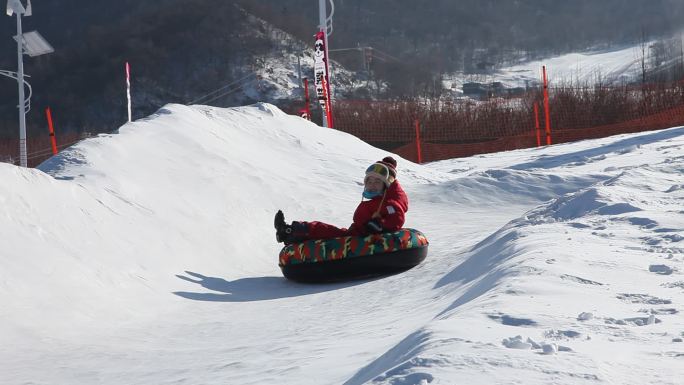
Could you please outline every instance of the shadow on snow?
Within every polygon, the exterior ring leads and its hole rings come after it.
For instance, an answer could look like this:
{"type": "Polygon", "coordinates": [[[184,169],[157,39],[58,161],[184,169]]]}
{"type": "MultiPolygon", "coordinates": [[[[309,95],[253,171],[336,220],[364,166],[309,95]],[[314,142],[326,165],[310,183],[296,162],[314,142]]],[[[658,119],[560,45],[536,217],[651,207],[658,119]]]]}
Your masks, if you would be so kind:
{"type": "Polygon", "coordinates": [[[245,278],[229,281],[222,278],[206,276],[198,273],[186,271],[186,275],[175,275],[180,279],[197,284],[206,289],[212,291],[203,293],[178,291],[172,293],[183,298],[200,301],[227,302],[246,302],[268,300],[301,296],[319,293],[362,284],[369,282],[373,279],[360,280],[351,282],[312,285],[293,282],[281,277],[255,277],[245,278]]]}

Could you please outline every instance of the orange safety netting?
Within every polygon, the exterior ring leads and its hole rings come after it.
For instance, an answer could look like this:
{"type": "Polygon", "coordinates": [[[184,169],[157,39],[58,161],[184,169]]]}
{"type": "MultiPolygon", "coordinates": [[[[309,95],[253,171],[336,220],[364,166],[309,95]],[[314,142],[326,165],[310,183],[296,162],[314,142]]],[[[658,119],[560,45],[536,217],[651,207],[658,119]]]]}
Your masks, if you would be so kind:
{"type": "MultiPolygon", "coordinates": [[[[546,144],[545,121],[542,94],[537,90],[531,90],[518,98],[494,98],[485,101],[459,100],[453,101],[433,100],[411,101],[337,101],[335,111],[336,129],[350,133],[371,144],[394,152],[405,158],[418,161],[418,147],[416,139],[419,133],[422,161],[433,161],[537,146],[538,133],[542,144],[546,144]],[[537,120],[540,132],[536,130],[537,120]]],[[[588,88],[559,87],[550,90],[550,127],[552,144],[604,137],[619,134],[661,129],[684,125],[684,85],[680,82],[636,87],[631,86],[613,87],[599,86],[588,88]]]]}
{"type": "MultiPolygon", "coordinates": [[[[27,159],[28,167],[35,167],[53,155],[51,139],[48,135],[27,138],[26,146],[27,148],[27,159]]],[[[0,162],[12,163],[18,165],[19,163],[19,140],[14,137],[9,139],[0,139],[0,162]]],[[[59,135],[57,138],[57,149],[61,151],[65,148],[71,146],[87,136],[87,134],[81,134],[72,132],[59,135]]]]}
{"type": "MultiPolygon", "coordinates": [[[[378,147],[392,151],[410,160],[418,161],[418,145],[420,145],[421,161],[433,161],[537,146],[538,134],[542,145],[546,143],[545,124],[542,91],[531,89],[517,97],[497,97],[482,101],[467,99],[445,100],[359,101],[339,100],[335,102],[334,113],[335,129],[347,132],[378,147]],[[421,143],[415,143],[418,136],[421,143]]],[[[598,138],[619,134],[661,129],[684,125],[684,82],[664,84],[608,87],[601,85],[590,87],[574,87],[562,86],[549,89],[550,115],[549,119],[552,144],[598,138]]],[[[28,160],[30,166],[35,166],[52,155],[49,136],[28,139],[28,160]]],[[[18,141],[14,139],[0,140],[0,161],[16,163],[18,158],[18,141]]],[[[79,140],[78,134],[56,136],[61,149],[79,140]]]]}

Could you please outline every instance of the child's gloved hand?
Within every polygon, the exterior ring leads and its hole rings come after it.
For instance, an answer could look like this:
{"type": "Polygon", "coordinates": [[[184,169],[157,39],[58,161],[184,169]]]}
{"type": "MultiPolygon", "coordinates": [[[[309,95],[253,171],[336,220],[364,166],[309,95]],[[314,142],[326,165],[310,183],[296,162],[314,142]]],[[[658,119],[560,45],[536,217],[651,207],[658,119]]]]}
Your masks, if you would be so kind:
{"type": "Polygon", "coordinates": [[[368,221],[365,226],[367,231],[372,234],[382,233],[383,229],[381,224],[380,224],[379,220],[375,219],[368,221]]]}

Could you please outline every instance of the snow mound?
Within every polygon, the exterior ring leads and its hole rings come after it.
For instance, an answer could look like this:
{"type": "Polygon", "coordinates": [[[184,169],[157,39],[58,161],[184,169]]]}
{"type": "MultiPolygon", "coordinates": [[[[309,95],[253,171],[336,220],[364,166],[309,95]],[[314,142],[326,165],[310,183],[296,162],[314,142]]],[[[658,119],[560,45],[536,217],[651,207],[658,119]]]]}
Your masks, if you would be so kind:
{"type": "Polygon", "coordinates": [[[169,104],[148,118],[127,124],[114,133],[85,140],[31,171],[0,163],[0,201],[2,205],[0,269],[0,370],[2,383],[176,384],[181,383],[373,384],[507,383],[520,378],[531,384],[584,384],[589,382],[674,384],[684,376],[681,361],[683,282],[680,276],[684,256],[682,210],[683,128],[417,165],[399,157],[398,177],[412,201],[405,226],[422,230],[431,242],[427,261],[403,274],[378,279],[307,286],[286,281],[279,272],[272,224],[275,211],[283,208],[287,220],[318,220],[346,226],[360,198],[364,168],[388,154],[346,134],[286,115],[271,105],[261,104],[229,109],[169,104]]]}

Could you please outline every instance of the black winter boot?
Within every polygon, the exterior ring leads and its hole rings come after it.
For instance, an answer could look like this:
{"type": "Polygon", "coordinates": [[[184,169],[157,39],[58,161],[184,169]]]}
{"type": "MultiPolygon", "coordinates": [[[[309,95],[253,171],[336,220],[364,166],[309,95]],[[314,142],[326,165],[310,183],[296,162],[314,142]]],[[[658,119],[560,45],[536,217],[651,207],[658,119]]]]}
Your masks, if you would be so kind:
{"type": "Polygon", "coordinates": [[[275,216],[274,221],[274,226],[276,230],[276,236],[277,242],[281,243],[285,241],[289,236],[292,232],[291,226],[286,223],[284,219],[284,213],[279,209],[275,216]]]}
{"type": "Polygon", "coordinates": [[[295,243],[301,242],[308,239],[308,224],[305,222],[292,222],[292,224],[287,224],[284,219],[284,215],[280,209],[276,214],[274,220],[274,226],[276,230],[276,236],[277,242],[289,245],[295,243]]]}

